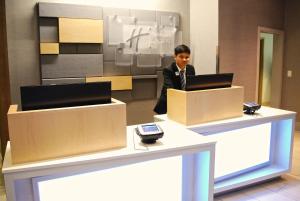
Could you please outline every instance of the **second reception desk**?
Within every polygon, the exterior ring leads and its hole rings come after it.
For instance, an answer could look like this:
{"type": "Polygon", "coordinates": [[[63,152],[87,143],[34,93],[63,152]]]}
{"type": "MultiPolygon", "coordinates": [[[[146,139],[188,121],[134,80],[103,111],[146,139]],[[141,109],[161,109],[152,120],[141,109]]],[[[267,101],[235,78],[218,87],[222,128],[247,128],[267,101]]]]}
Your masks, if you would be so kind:
{"type": "Polygon", "coordinates": [[[2,170],[5,178],[7,201],[80,201],[84,200],[93,201],[103,200],[108,201],[141,201],[165,200],[178,201],[213,201],[213,178],[215,147],[215,142],[200,136],[193,132],[188,130],[181,126],[167,122],[160,122],[159,124],[165,132],[164,137],[152,145],[146,145],[141,143],[139,138],[135,133],[136,126],[127,126],[127,146],[123,148],[118,149],[87,154],[20,164],[13,164],[11,154],[10,143],[8,143],[2,170]]]}
{"type": "MultiPolygon", "coordinates": [[[[295,117],[297,113],[268,107],[262,107],[258,112],[253,115],[244,115],[240,117],[187,126],[177,123],[179,125],[195,132],[208,139],[216,141],[215,166],[214,176],[215,180],[214,189],[215,194],[220,193],[279,176],[290,171],[292,154],[295,117]]],[[[171,123],[176,123],[168,118],[167,115],[155,115],[155,121],[163,121],[171,123]]]]}

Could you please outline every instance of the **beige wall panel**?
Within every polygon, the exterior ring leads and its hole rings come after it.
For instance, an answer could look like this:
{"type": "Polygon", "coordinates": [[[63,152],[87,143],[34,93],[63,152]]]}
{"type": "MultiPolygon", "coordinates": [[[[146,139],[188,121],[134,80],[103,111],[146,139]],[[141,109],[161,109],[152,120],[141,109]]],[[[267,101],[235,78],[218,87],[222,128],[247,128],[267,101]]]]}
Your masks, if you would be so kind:
{"type": "Polygon", "coordinates": [[[236,117],[243,116],[243,107],[244,91],[243,87],[234,86],[236,87],[206,90],[192,91],[185,91],[172,89],[168,89],[167,96],[167,114],[169,118],[180,123],[187,125],[192,125],[212,121],[236,117]]]}
{"type": "Polygon", "coordinates": [[[40,54],[59,54],[59,44],[57,43],[40,43],[40,54]]]}
{"type": "Polygon", "coordinates": [[[300,129],[300,92],[299,88],[300,84],[300,55],[299,57],[300,43],[300,1],[288,0],[286,2],[286,7],[285,25],[284,29],[286,34],[285,35],[285,46],[284,55],[285,53],[284,62],[283,75],[282,98],[282,108],[293,111],[297,111],[297,122],[296,127],[299,131],[300,129]],[[290,77],[287,76],[288,71],[292,71],[292,76],[290,77]]]}
{"type": "Polygon", "coordinates": [[[111,81],[112,83],[112,90],[132,90],[132,76],[108,76],[106,77],[88,77],[86,78],[86,82],[92,82],[107,81],[111,81]]]}
{"type": "Polygon", "coordinates": [[[17,111],[17,105],[12,105],[8,113],[9,133],[11,142],[12,156],[13,163],[20,163],[54,158],[99,151],[107,149],[122,147],[126,146],[126,104],[112,98],[112,104],[106,104],[75,107],[26,111],[17,111]]]}
{"type": "Polygon", "coordinates": [[[257,75],[258,75],[256,66],[257,64],[257,32],[258,26],[268,27],[274,29],[284,29],[284,16],[285,0],[263,0],[265,1],[257,0],[246,1],[226,0],[221,0],[219,3],[219,68],[221,73],[234,72],[234,85],[244,86],[245,92],[245,101],[256,101],[257,75]]]}
{"type": "Polygon", "coordinates": [[[59,19],[59,42],[62,43],[103,43],[103,20],[82,19],[60,18],[59,19]]]}

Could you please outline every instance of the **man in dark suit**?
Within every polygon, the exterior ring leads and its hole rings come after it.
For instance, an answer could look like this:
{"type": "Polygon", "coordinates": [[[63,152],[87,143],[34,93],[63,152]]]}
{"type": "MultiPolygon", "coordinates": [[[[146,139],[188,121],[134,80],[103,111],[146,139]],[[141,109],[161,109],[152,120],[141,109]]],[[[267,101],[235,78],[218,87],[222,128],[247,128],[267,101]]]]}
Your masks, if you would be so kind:
{"type": "Polygon", "coordinates": [[[164,83],[161,91],[161,95],[154,109],[155,112],[159,114],[163,114],[167,113],[167,89],[170,88],[185,90],[186,76],[192,75],[195,75],[195,70],[193,66],[188,64],[190,57],[190,48],[185,45],[180,45],[175,48],[174,55],[175,62],[174,62],[168,67],[163,69],[164,83]]]}

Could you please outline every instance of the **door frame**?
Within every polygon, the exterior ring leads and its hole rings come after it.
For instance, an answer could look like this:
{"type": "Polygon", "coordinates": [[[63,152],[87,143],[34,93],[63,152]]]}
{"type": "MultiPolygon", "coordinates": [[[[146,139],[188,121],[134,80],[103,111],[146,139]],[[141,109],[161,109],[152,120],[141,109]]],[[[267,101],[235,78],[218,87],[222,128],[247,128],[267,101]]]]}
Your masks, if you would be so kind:
{"type": "Polygon", "coordinates": [[[256,102],[258,101],[259,91],[259,71],[260,65],[259,67],[260,61],[260,33],[269,33],[274,35],[273,44],[273,54],[272,75],[272,79],[271,100],[271,107],[273,107],[280,108],[281,104],[282,81],[283,77],[283,69],[284,37],[284,31],[282,30],[275,29],[259,26],[258,25],[257,34],[257,56],[256,77],[256,89],[255,98],[256,102]]]}

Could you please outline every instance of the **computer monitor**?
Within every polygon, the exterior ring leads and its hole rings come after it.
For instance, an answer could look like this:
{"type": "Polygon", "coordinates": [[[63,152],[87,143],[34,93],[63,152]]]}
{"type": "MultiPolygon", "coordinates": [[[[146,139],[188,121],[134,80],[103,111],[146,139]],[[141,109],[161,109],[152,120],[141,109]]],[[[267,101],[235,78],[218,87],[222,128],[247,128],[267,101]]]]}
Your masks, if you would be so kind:
{"type": "Polygon", "coordinates": [[[25,86],[21,87],[21,94],[22,110],[24,111],[29,110],[44,109],[66,107],[78,106],[100,104],[111,103],[111,82],[96,82],[94,83],[87,83],[65,84],[53,85],[31,86],[25,86]]]}
{"type": "Polygon", "coordinates": [[[232,82],[233,78],[233,73],[223,73],[221,74],[209,74],[203,75],[187,76],[186,79],[186,86],[185,90],[187,91],[200,90],[211,89],[220,88],[231,87],[232,82]]]}

